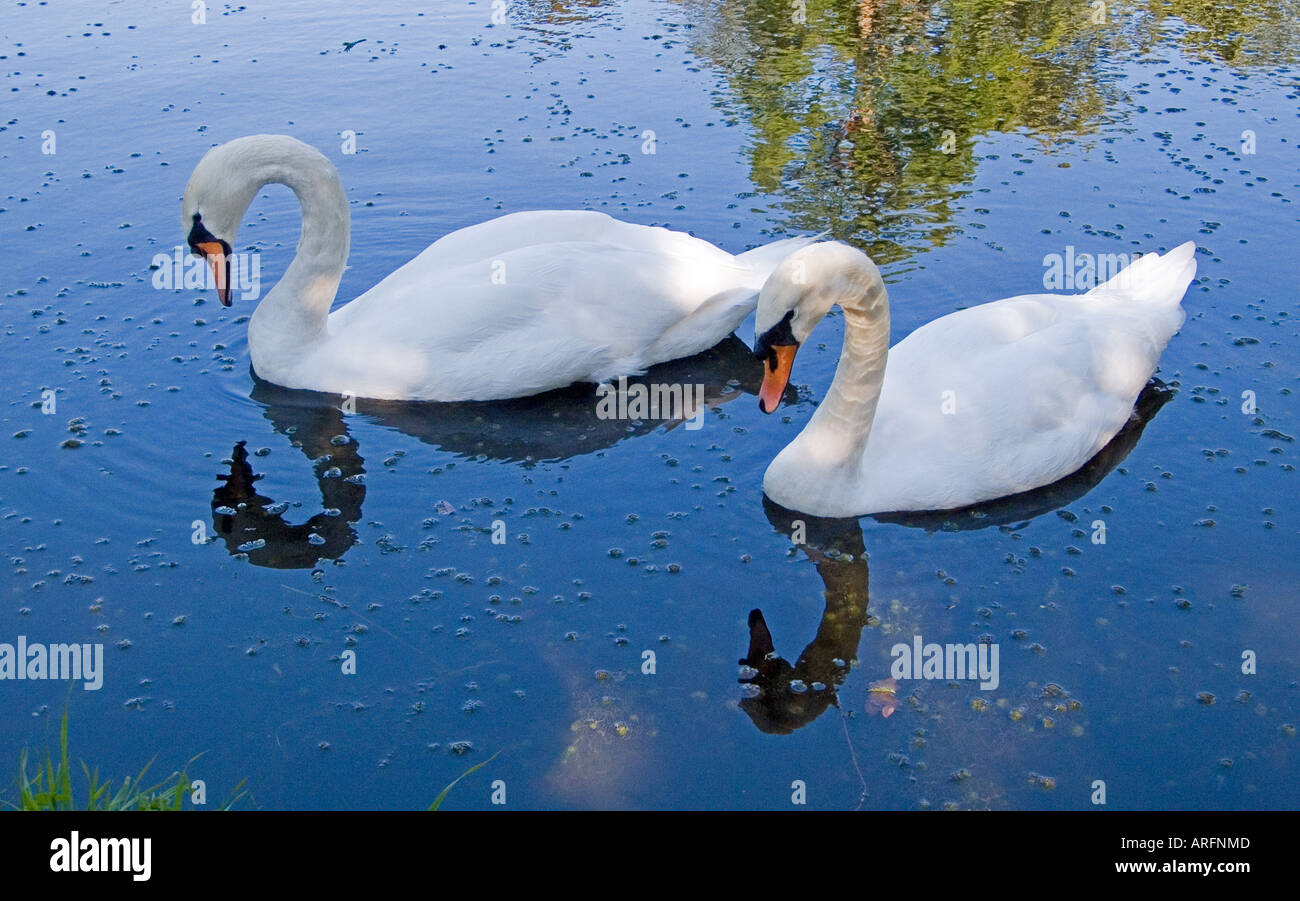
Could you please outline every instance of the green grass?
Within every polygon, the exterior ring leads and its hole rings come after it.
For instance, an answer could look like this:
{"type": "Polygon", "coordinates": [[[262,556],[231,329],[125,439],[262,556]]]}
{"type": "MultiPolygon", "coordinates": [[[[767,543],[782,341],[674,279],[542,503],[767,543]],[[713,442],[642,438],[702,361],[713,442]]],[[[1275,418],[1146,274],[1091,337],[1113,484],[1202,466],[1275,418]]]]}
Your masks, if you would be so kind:
{"type": "Polygon", "coordinates": [[[427,810],[431,811],[435,811],[439,810],[442,804],[454,786],[463,779],[489,763],[502,752],[499,750],[487,759],[471,767],[446,786],[434,800],[427,810]]]}
{"type": "MultiPolygon", "coordinates": [[[[126,776],[114,792],[111,780],[100,782],[98,769],[90,770],[83,760],[80,764],[87,783],[84,806],[79,806],[73,797],[72,771],[68,749],[68,714],[66,709],[61,720],[59,760],[56,765],[47,749],[43,764],[38,762],[34,775],[29,774],[29,756],[26,747],[20,752],[17,779],[20,803],[0,802],[13,809],[61,811],[78,810],[181,810],[192,785],[185,772],[176,772],[157,784],[145,786],[144,781],[153,761],[145,765],[135,777],[126,776]]],[[[243,794],[244,779],[236,786],[234,796],[217,809],[229,809],[243,794]]],[[[201,756],[197,755],[187,763],[187,767],[201,756]]]]}
{"type": "MultiPolygon", "coordinates": [[[[39,811],[106,810],[182,810],[185,798],[192,787],[186,772],[176,772],[156,785],[144,786],[145,777],[153,762],[147,763],[135,777],[126,776],[115,792],[110,781],[100,782],[98,771],[89,769],[84,761],[79,762],[87,783],[85,806],[78,806],[73,795],[72,770],[68,748],[68,714],[65,709],[60,726],[60,750],[57,765],[47,749],[43,763],[38,763],[33,774],[29,772],[29,754],[26,747],[20,752],[17,779],[20,800],[17,805],[0,799],[0,803],[16,810],[39,811]]],[[[446,786],[435,798],[427,810],[438,811],[456,784],[500,756],[499,752],[471,767],[446,786]]],[[[244,795],[245,779],[235,787],[234,796],[216,809],[227,810],[244,795]]],[[[187,767],[199,758],[201,754],[188,761],[187,767]]]]}

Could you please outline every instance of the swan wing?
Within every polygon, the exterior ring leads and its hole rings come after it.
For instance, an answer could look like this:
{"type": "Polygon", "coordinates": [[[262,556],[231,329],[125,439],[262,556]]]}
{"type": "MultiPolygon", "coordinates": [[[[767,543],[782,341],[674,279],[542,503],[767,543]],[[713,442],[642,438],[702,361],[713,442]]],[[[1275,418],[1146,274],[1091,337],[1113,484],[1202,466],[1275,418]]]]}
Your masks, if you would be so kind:
{"type": "Polygon", "coordinates": [[[921,327],[891,350],[872,430],[861,460],[861,499],[871,512],[942,509],[976,503],[1046,485],[1076,471],[1112,439],[1131,415],[1134,401],[1155,370],[1162,351],[1184,321],[1180,301],[1195,271],[1190,243],[1161,257],[1153,255],[1134,265],[1143,267],[1122,283],[1114,280],[1082,296],[1030,295],[1002,300],[950,314],[921,327]]]}
{"type": "MultiPolygon", "coordinates": [[[[704,241],[663,231],[669,238],[633,248],[603,241],[550,241],[528,243],[513,229],[517,247],[480,249],[468,260],[424,252],[351,303],[330,315],[330,340],[323,345],[334,368],[366,386],[357,390],[364,395],[445,400],[490,399],[535,393],[580,381],[594,382],[639,371],[661,361],[702,351],[729,335],[754,305],[751,268],[704,241]],[[690,329],[675,328],[690,320],[690,329]]],[[[327,364],[318,359],[309,364],[319,369],[327,364]]]]}

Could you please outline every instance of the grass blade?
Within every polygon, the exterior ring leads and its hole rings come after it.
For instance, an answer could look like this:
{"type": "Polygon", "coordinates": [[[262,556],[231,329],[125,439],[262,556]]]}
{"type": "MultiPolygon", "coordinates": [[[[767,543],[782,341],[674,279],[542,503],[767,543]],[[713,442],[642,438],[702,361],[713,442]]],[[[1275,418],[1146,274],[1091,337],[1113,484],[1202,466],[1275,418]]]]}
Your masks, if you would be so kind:
{"type": "Polygon", "coordinates": [[[437,811],[440,807],[454,786],[463,779],[489,763],[498,756],[502,752],[499,750],[487,759],[473,766],[464,772],[444,788],[434,800],[428,809],[430,811],[437,811]]]}

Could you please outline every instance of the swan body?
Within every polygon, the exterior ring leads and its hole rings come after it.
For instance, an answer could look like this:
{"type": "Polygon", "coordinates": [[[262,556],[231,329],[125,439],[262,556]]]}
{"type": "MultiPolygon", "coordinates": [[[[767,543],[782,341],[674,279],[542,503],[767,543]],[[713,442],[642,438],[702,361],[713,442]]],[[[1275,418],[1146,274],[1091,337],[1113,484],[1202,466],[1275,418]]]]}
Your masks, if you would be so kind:
{"type": "Polygon", "coordinates": [[[846,245],[829,242],[804,247],[783,260],[762,290],[758,304],[756,353],[768,361],[760,404],[770,413],[785,386],[794,353],[831,306],[840,304],[845,316],[844,346],[832,384],[806,427],[771,463],[762,482],[765,493],[780,506],[818,516],[845,517],[875,513],[955,509],[1047,485],[1076,471],[1105,446],[1126,423],[1165,346],[1184,321],[1181,300],[1195,273],[1194,243],[1188,242],[1163,255],[1145,254],[1109,281],[1081,295],[1022,295],[968,308],[931,321],[889,349],[889,306],[883,281],[869,257],[846,245]]]}
{"type": "Polygon", "coordinates": [[[261,378],[283,386],[380,399],[445,401],[488,400],[529,395],[579,382],[600,382],[709,349],[731,333],[753,309],[759,289],[778,261],[811,239],[786,239],[735,256],[688,234],[626,223],[593,211],[542,211],[514,213],[446,235],[356,299],[331,313],[349,247],[349,208],[336,168],[317,150],[289,136],[257,134],[212,148],[194,169],[185,191],[181,218],[192,250],[213,262],[221,302],[230,305],[229,268],[223,269],[245,211],[263,185],[283,182],[296,193],[302,208],[302,229],[296,256],[278,284],[262,298],[248,324],[249,348],[253,368],[261,378]]]}

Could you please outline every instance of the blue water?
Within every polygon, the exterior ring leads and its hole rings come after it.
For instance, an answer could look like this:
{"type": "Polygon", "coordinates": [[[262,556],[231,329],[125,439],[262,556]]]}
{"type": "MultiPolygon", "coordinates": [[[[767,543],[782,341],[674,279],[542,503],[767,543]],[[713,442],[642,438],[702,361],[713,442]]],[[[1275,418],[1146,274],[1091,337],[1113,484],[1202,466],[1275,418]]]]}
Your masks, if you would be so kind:
{"type": "MultiPolygon", "coordinates": [[[[1295,808],[1300,659],[1295,638],[1297,273],[1293,255],[1300,184],[1297,36],[1253,4],[1213,5],[1243,17],[1200,28],[1201,5],[1117,4],[1111,29],[1084,28],[1079,4],[1044,3],[1024,22],[997,15],[998,4],[875,4],[877,38],[863,37],[862,5],[810,2],[806,31],[791,30],[784,3],[510,3],[507,24],[491,25],[491,3],[393,3],[377,14],[295,1],[210,7],[206,25],[192,24],[187,6],[6,3],[0,16],[4,103],[0,129],[0,544],[8,572],[0,641],[103,642],[107,669],[100,692],[56,682],[0,681],[0,799],[12,801],[19,750],[53,745],[66,706],[73,752],[106,775],[188,768],[216,802],[247,778],[243,808],[421,808],[467,767],[502,753],[454,789],[446,808],[491,808],[491,783],[504,781],[507,807],[788,808],[798,779],[812,808],[1093,808],[1094,780],[1105,781],[1108,808],[1295,808]],[[352,204],[353,245],[339,303],[358,295],[443,233],[516,209],[583,208],[690,231],[735,253],[780,235],[826,230],[875,254],[890,286],[894,340],[956,308],[1041,288],[1046,254],[1160,251],[1194,238],[1199,270],[1158,376],[1176,391],[1111,467],[1034,507],[922,520],[825,524],[823,548],[796,549],[759,488],[766,464],[803,426],[832,376],[842,331],[832,316],[800,357],[786,407],[765,418],[752,397],[760,372],[739,342],[665,371],[659,381],[704,381],[713,406],[700,431],[596,420],[589,387],[504,405],[366,404],[344,417],[336,400],[258,383],[248,368],[245,301],[225,311],[211,292],[154,290],[150,262],[182,242],[178,202],[190,170],[209,145],[256,132],[288,132],[320,148],[338,166],[352,204]],[[830,653],[810,653],[809,672],[840,656],[839,685],[788,699],[789,733],[762,732],[737,683],[750,609],[760,608],[780,654],[793,664],[826,621],[846,625],[830,653]],[[892,644],[996,641],[1002,657],[999,688],[935,681],[902,682],[891,717],[868,711],[869,684],[889,677],[892,644]],[[247,512],[226,540],[212,495],[241,441],[272,513],[247,512]],[[956,153],[934,151],[944,127],[958,136],[956,153]],[[492,521],[505,521],[508,543],[491,543],[492,521]],[[355,131],[358,153],[342,154],[343,131],[355,131]],[[344,651],[356,651],[356,675],[341,672],[344,651]],[[870,596],[859,622],[845,610],[870,596]]],[[[290,263],[299,221],[290,191],[274,186],[252,206],[237,249],[260,251],[265,286],[290,263]]]]}

